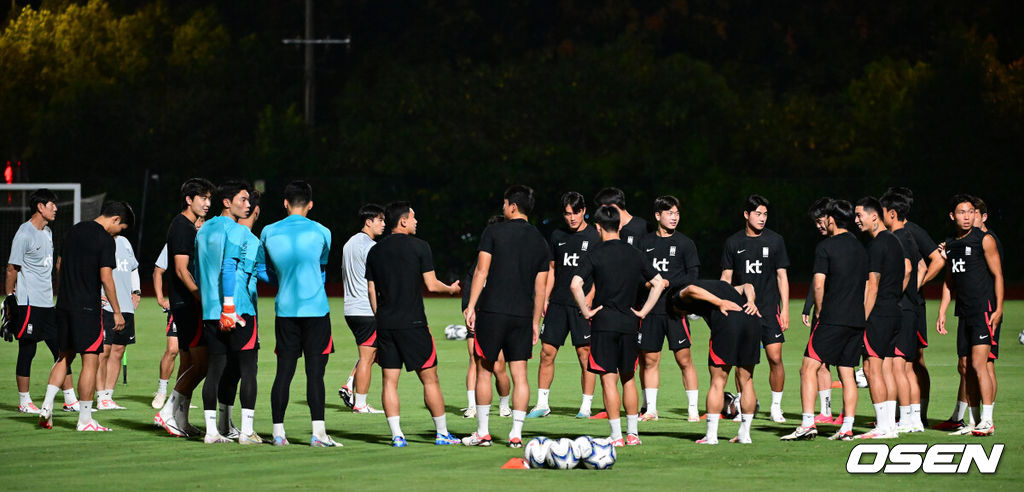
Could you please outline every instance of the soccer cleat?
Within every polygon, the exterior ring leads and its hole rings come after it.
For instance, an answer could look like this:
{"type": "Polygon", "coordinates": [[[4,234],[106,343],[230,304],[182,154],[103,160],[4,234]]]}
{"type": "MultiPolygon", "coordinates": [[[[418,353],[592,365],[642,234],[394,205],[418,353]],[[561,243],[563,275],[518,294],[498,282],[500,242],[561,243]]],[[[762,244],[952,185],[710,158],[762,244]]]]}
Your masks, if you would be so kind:
{"type": "Polygon", "coordinates": [[[259,445],[264,443],[264,440],[255,432],[249,435],[240,434],[237,438],[237,442],[242,445],[259,445]]]}
{"type": "Polygon", "coordinates": [[[896,426],[896,430],[898,434],[913,433],[917,433],[924,432],[923,427],[917,425],[905,424],[907,425],[901,424],[896,426]]]}
{"type": "Polygon", "coordinates": [[[890,429],[880,429],[876,428],[868,432],[854,437],[857,439],[890,439],[897,438],[898,434],[894,428],[890,429]]]}
{"type": "Polygon", "coordinates": [[[319,437],[315,435],[311,437],[310,444],[311,447],[342,447],[342,444],[335,441],[329,436],[319,437]]]}
{"type": "MultiPolygon", "coordinates": [[[[119,405],[111,399],[105,399],[98,402],[97,410],[122,410],[126,408],[119,405]]],[[[65,405],[65,411],[70,411],[67,405],[65,405]]]]}
{"type": "Polygon", "coordinates": [[[658,414],[655,410],[655,412],[648,412],[641,415],[639,419],[641,421],[657,421],[659,417],[658,418],[658,414]]]}
{"type": "MultiPolygon", "coordinates": [[[[834,423],[833,417],[829,414],[819,414],[815,416],[814,421],[815,424],[830,424],[830,425],[834,423]]],[[[842,416],[836,418],[841,424],[842,416]]]]}
{"type": "Polygon", "coordinates": [[[44,408],[38,412],[38,417],[39,427],[47,429],[52,429],[52,411],[44,408]]]}
{"type": "Polygon", "coordinates": [[[466,446],[475,446],[488,447],[492,445],[492,439],[489,433],[484,436],[480,436],[475,432],[472,434],[462,439],[462,444],[466,446]]]}
{"type": "Polygon", "coordinates": [[[451,433],[445,434],[441,434],[439,433],[435,435],[435,445],[459,445],[462,441],[451,433]]]}
{"type": "Polygon", "coordinates": [[[778,423],[785,423],[786,419],[780,407],[772,407],[770,410],[770,418],[773,422],[778,423]]]}
{"type": "Polygon", "coordinates": [[[688,411],[688,416],[687,421],[690,422],[698,422],[701,420],[701,416],[699,415],[699,411],[688,411]]]}
{"type": "Polygon", "coordinates": [[[957,431],[962,429],[967,426],[962,419],[960,420],[947,419],[947,420],[935,424],[932,428],[937,430],[948,431],[957,431]]]}
{"type": "Polygon", "coordinates": [[[973,434],[974,426],[966,425],[960,429],[947,433],[951,436],[956,436],[969,435],[973,434]]]}
{"type": "Polygon", "coordinates": [[[737,436],[732,438],[728,441],[731,443],[750,444],[751,444],[752,440],[748,437],[742,438],[739,436],[737,436]]]}
{"type": "Polygon", "coordinates": [[[345,385],[338,389],[339,396],[343,401],[346,406],[350,408],[354,408],[355,404],[353,394],[350,388],[346,385],[345,385]]]}
{"type": "Polygon", "coordinates": [[[459,410],[463,411],[463,418],[475,418],[477,412],[475,406],[472,406],[467,408],[461,409],[459,410]]]}
{"type": "Polygon", "coordinates": [[[290,444],[286,437],[282,436],[274,436],[272,442],[273,446],[286,446],[290,445],[290,444]]]}
{"type": "Polygon", "coordinates": [[[204,437],[204,443],[208,444],[225,443],[230,443],[234,441],[218,433],[215,434],[206,434],[204,437]]]}
{"type": "Polygon", "coordinates": [[[90,420],[87,424],[77,424],[77,431],[84,432],[107,432],[112,430],[112,429],[104,427],[99,424],[94,420],[90,420]]]}
{"type": "Polygon", "coordinates": [[[786,441],[807,440],[812,440],[818,436],[818,432],[815,426],[806,427],[798,426],[794,432],[790,434],[781,437],[780,440],[786,441]]]}
{"type": "Polygon", "coordinates": [[[706,436],[694,442],[699,445],[715,445],[719,444],[717,439],[708,439],[706,436]]]}
{"type": "Polygon", "coordinates": [[[576,414],[575,418],[578,419],[588,419],[592,417],[589,413],[585,413],[581,411],[576,414]]]}
{"type": "Polygon", "coordinates": [[[80,412],[80,402],[76,401],[70,404],[66,403],[63,404],[62,410],[66,412],[80,412]]]}
{"type": "Polygon", "coordinates": [[[376,409],[367,404],[362,407],[353,407],[352,409],[353,413],[362,414],[383,414],[384,410],[376,409]]]}
{"type": "Polygon", "coordinates": [[[158,392],[154,394],[154,397],[151,403],[152,408],[157,409],[161,409],[165,402],[167,397],[166,393],[158,392]]]}
{"type": "Polygon", "coordinates": [[[545,407],[534,407],[526,416],[526,418],[542,418],[548,416],[550,413],[550,409],[545,407]]]}
{"type": "Polygon", "coordinates": [[[502,417],[511,417],[512,413],[512,409],[508,406],[500,406],[499,411],[499,416],[502,417]]]}
{"type": "Polygon", "coordinates": [[[31,401],[24,404],[19,404],[18,409],[20,413],[36,414],[40,414],[40,409],[31,401]]]}
{"type": "Polygon", "coordinates": [[[507,444],[507,447],[512,448],[522,448],[523,444],[521,438],[517,437],[511,437],[513,438],[509,438],[509,440],[507,444]]]}
{"type": "Polygon", "coordinates": [[[597,413],[590,416],[589,419],[595,419],[593,420],[602,419],[607,419],[608,417],[607,412],[605,411],[601,411],[597,413]]]}
{"type": "Polygon", "coordinates": [[[192,437],[196,437],[201,435],[205,435],[205,431],[200,429],[192,424],[186,422],[182,429],[187,437],[191,438],[192,437]]]}
{"type": "Polygon", "coordinates": [[[852,431],[838,431],[827,439],[831,440],[850,441],[854,439],[852,431]]]}
{"type": "Polygon", "coordinates": [[[621,439],[609,439],[610,443],[613,447],[623,447],[626,445],[624,439],[620,438],[621,439]]]}
{"type": "Polygon", "coordinates": [[[981,437],[982,436],[990,436],[994,434],[994,423],[990,420],[983,420],[973,429],[972,435],[981,437]]]}
{"type": "Polygon", "coordinates": [[[233,425],[230,425],[227,432],[221,432],[224,436],[231,440],[236,440],[240,437],[241,433],[239,429],[233,425]]]}
{"type": "Polygon", "coordinates": [[[741,422],[742,420],[742,415],[738,413],[732,420],[735,422],[741,422]]]}
{"type": "Polygon", "coordinates": [[[397,448],[408,447],[408,444],[406,440],[403,436],[393,436],[391,442],[391,446],[397,448]]]}
{"type": "Polygon", "coordinates": [[[647,404],[645,401],[641,407],[640,406],[639,412],[640,414],[644,414],[647,413],[647,404]]]}
{"type": "Polygon", "coordinates": [[[172,417],[165,420],[159,412],[153,417],[154,424],[164,429],[171,435],[177,437],[187,437],[186,433],[182,431],[172,417]]]}
{"type": "Polygon", "coordinates": [[[627,434],[625,441],[625,444],[631,446],[641,445],[642,443],[638,435],[634,434],[627,434]]]}

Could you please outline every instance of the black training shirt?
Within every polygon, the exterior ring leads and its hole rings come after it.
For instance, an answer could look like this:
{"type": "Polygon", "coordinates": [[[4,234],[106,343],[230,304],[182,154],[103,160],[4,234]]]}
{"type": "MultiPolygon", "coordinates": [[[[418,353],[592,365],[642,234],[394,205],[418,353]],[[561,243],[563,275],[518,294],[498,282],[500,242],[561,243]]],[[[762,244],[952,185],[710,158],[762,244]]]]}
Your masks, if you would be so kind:
{"type": "MultiPolygon", "coordinates": [[[[550,239],[551,252],[554,263],[554,283],[549,302],[570,305],[576,305],[569,288],[571,280],[578,272],[584,256],[601,242],[600,236],[595,225],[588,225],[584,230],[572,233],[559,229],[552,232],[550,239]]],[[[592,282],[586,282],[583,289],[585,293],[589,292],[592,282]]]]}
{"type": "Polygon", "coordinates": [[[756,297],[755,303],[762,316],[772,316],[779,313],[781,296],[778,287],[777,270],[787,268],[791,265],[782,236],[765,227],[759,236],[749,237],[743,229],[726,239],[722,256],[721,265],[722,270],[732,270],[732,285],[739,285],[749,283],[753,286],[756,297]]]}
{"type": "Polygon", "coordinates": [[[366,261],[365,278],[373,283],[377,296],[376,314],[378,330],[394,330],[420,328],[428,326],[423,301],[423,274],[434,270],[431,249],[425,241],[407,234],[390,234],[382,239],[369,250],[366,261]]]}
{"type": "Polygon", "coordinates": [[[893,232],[902,245],[904,253],[906,254],[911,264],[910,278],[899,303],[900,308],[910,310],[919,304],[921,296],[917,284],[919,271],[918,266],[921,256],[919,249],[911,233],[904,227],[893,232]]]}
{"type": "Polygon", "coordinates": [[[648,226],[646,220],[637,216],[633,216],[627,224],[621,227],[619,234],[622,241],[638,249],[640,248],[640,243],[644,236],[648,234],[648,226]]]}
{"type": "Polygon", "coordinates": [[[909,259],[909,255],[904,250],[898,238],[887,230],[883,230],[867,244],[869,260],[869,272],[878,273],[880,276],[876,298],[871,315],[875,316],[896,317],[900,316],[900,309],[898,304],[903,292],[903,282],[905,271],[905,259],[909,259]]]}
{"type": "Polygon", "coordinates": [[[637,328],[636,317],[631,310],[643,284],[659,275],[654,268],[646,262],[640,252],[618,239],[603,242],[586,256],[579,272],[580,277],[585,280],[592,280],[595,287],[595,296],[592,307],[604,306],[597,316],[614,319],[615,323],[593,323],[592,328],[601,332],[604,328],[608,331],[635,332],[637,328]],[[632,323],[618,321],[627,319],[635,321],[632,323]]]}
{"type": "Polygon", "coordinates": [[[822,323],[860,328],[865,327],[864,293],[868,272],[868,255],[860,241],[848,232],[824,239],[816,247],[813,274],[826,274],[823,299],[819,319],[822,323]]]}
{"type": "Polygon", "coordinates": [[[480,311],[532,318],[533,312],[535,283],[537,274],[548,271],[551,254],[546,242],[538,230],[523,219],[516,219],[490,225],[483,232],[477,251],[491,253],[491,261],[488,275],[476,309],[480,311]]]}
{"type": "Polygon", "coordinates": [[[99,315],[101,291],[100,269],[104,267],[116,268],[115,247],[114,238],[98,223],[92,220],[77,223],[70,228],[64,239],[60,273],[60,281],[57,308],[69,311],[95,311],[99,315]]]}
{"type": "MultiPolygon", "coordinates": [[[[699,256],[694,242],[689,238],[681,233],[674,231],[669,237],[662,237],[654,233],[647,234],[641,242],[641,248],[644,254],[646,262],[663,278],[669,281],[669,286],[666,291],[674,287],[688,284],[696,280],[699,274],[699,256]]],[[[651,314],[666,314],[666,292],[664,291],[652,310],[651,314]]],[[[638,307],[642,306],[647,297],[647,291],[642,289],[636,302],[638,307]]]]}
{"type": "Polygon", "coordinates": [[[195,279],[195,240],[197,233],[194,223],[182,214],[177,214],[172,221],[167,232],[168,262],[168,272],[170,279],[168,291],[169,301],[172,307],[191,305],[196,305],[198,302],[178,276],[176,270],[174,259],[176,255],[188,255],[188,270],[195,279]]]}
{"type": "Polygon", "coordinates": [[[978,228],[972,228],[967,235],[960,239],[951,238],[946,241],[947,266],[950,270],[956,295],[956,303],[955,312],[956,316],[974,316],[993,311],[995,307],[994,281],[988,266],[983,247],[983,239],[986,234],[978,228]]]}

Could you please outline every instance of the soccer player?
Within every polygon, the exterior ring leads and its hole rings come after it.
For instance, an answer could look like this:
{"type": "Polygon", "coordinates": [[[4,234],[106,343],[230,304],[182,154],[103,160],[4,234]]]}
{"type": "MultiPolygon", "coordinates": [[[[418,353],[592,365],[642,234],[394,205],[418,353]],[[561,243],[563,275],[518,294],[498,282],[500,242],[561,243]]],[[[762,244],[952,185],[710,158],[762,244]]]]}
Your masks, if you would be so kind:
{"type": "Polygon", "coordinates": [[[721,264],[722,269],[721,280],[734,285],[752,284],[755,293],[762,329],[761,341],[769,364],[769,383],[772,397],[769,417],[775,422],[782,424],[785,420],[781,407],[785,378],[785,371],[782,359],[782,344],[785,340],[784,334],[789,324],[789,285],[787,271],[790,263],[784,241],[781,235],[765,227],[767,221],[769,202],[765,197],[756,194],[748,196],[744,204],[745,228],[730,236],[725,242],[721,264]]]}
{"type": "MultiPolygon", "coordinates": [[[[834,420],[832,416],[831,399],[832,380],[828,364],[822,364],[818,371],[818,395],[820,407],[820,412],[814,419],[815,424],[833,424],[834,420]]],[[[808,215],[814,224],[817,231],[823,237],[828,237],[827,222],[825,211],[832,199],[828,197],[821,197],[812,204],[808,211],[808,215]]],[[[802,312],[802,322],[807,328],[817,324],[817,312],[812,312],[814,307],[814,292],[813,287],[808,289],[808,294],[802,312]],[[812,325],[812,317],[814,322],[812,325]]],[[[838,418],[840,425],[842,422],[842,414],[838,418]]]]}
{"type": "Polygon", "coordinates": [[[382,370],[382,401],[388,424],[392,431],[392,447],[407,447],[407,442],[400,425],[400,406],[398,386],[402,365],[410,372],[415,371],[423,386],[424,401],[435,424],[435,445],[447,445],[460,444],[460,440],[448,432],[443,397],[437,375],[437,355],[434,340],[429,330],[423,304],[423,287],[431,292],[457,295],[460,291],[458,280],[450,286],[436,279],[430,247],[426,242],[415,237],[417,222],[414,210],[408,202],[398,201],[388,205],[386,209],[386,223],[392,232],[369,250],[366,258],[365,273],[370,303],[377,320],[378,346],[378,362],[382,370]]]}
{"type": "Polygon", "coordinates": [[[310,445],[314,447],[333,447],[342,446],[326,434],[324,417],[325,403],[324,375],[329,356],[334,350],[327,296],[324,286],[326,266],[331,244],[331,233],[326,227],[306,217],[313,206],[312,187],[307,182],[299,180],[290,182],[284,189],[284,205],[288,212],[288,217],[264,227],[260,238],[266,254],[267,268],[276,274],[279,287],[275,302],[275,325],[277,370],[271,393],[274,445],[288,445],[284,427],[284,417],[288,402],[290,384],[300,355],[304,357],[307,382],[307,400],[310,411],[312,430],[310,445]]]}
{"type": "MultiPolygon", "coordinates": [[[[538,401],[526,418],[546,417],[550,412],[548,400],[550,389],[554,376],[554,361],[560,348],[570,334],[581,369],[582,404],[575,418],[590,418],[595,383],[595,375],[587,370],[591,335],[590,324],[582,315],[573,298],[569,288],[572,278],[579,270],[582,260],[601,240],[595,228],[588,225],[585,219],[587,209],[584,197],[579,193],[570,191],[562,195],[561,200],[563,218],[567,226],[567,230],[557,229],[552,232],[549,242],[553,259],[550,264],[546,287],[547,297],[540,340],[542,344],[541,357],[538,373],[538,401]]],[[[587,297],[593,299],[592,282],[584,285],[587,297]]]]}
{"type": "Polygon", "coordinates": [[[120,234],[115,237],[115,253],[116,267],[112,273],[124,320],[124,328],[118,331],[114,330],[112,307],[106,298],[106,292],[101,289],[103,308],[103,331],[104,339],[102,352],[99,356],[96,385],[97,389],[96,410],[125,409],[114,401],[112,397],[122,363],[122,359],[127,345],[135,343],[135,328],[134,313],[141,299],[141,287],[138,271],[138,262],[130,242],[127,238],[120,234]]]}
{"type": "Polygon", "coordinates": [[[897,379],[900,416],[897,433],[909,433],[924,432],[924,427],[921,420],[920,390],[916,375],[913,369],[913,361],[918,353],[918,339],[917,332],[918,322],[916,309],[919,301],[919,283],[924,273],[919,268],[921,257],[918,246],[903,224],[910,204],[901,194],[887,193],[880,198],[880,203],[883,209],[883,221],[887,229],[896,236],[909,260],[911,269],[907,285],[900,299],[901,323],[893,342],[894,375],[897,379]],[[899,374],[901,366],[907,385],[900,385],[899,374]]]}
{"type": "Polygon", "coordinates": [[[254,335],[253,329],[235,308],[235,278],[236,260],[227,253],[232,247],[228,238],[233,232],[236,236],[235,249],[243,236],[244,227],[237,223],[239,219],[248,216],[250,209],[248,184],[240,181],[228,181],[217,189],[216,204],[221,207],[221,214],[208,220],[198,232],[195,239],[198,280],[202,307],[203,333],[207,346],[208,365],[202,392],[206,430],[204,442],[208,444],[232,442],[218,430],[218,408],[219,384],[229,382],[223,379],[228,363],[228,353],[238,351],[249,340],[242,335],[254,335]]]}
{"type": "Polygon", "coordinates": [[[619,232],[623,241],[632,246],[639,249],[641,239],[648,234],[648,228],[647,221],[643,218],[631,215],[626,209],[625,195],[621,189],[611,187],[607,187],[598,192],[593,200],[596,208],[604,205],[608,205],[616,208],[619,213],[620,219],[620,227],[619,232]]]}
{"type": "MultiPolygon", "coordinates": [[[[661,297],[647,316],[641,320],[638,340],[640,355],[639,363],[640,381],[643,387],[645,407],[641,420],[648,421],[658,420],[657,397],[660,380],[661,349],[666,338],[681,372],[688,403],[688,421],[699,422],[698,401],[698,377],[691,355],[691,339],[688,320],[667,311],[665,298],[661,297]]],[[[699,276],[699,258],[695,244],[691,239],[676,230],[680,217],[680,202],[675,196],[662,196],[655,199],[653,207],[657,226],[656,232],[644,236],[640,243],[645,259],[666,282],[662,291],[691,283],[699,276]]]]}
{"type": "Polygon", "coordinates": [[[955,313],[959,320],[957,335],[958,356],[966,369],[966,390],[972,416],[976,413],[979,400],[981,405],[981,414],[975,427],[968,426],[956,433],[963,434],[990,435],[994,432],[992,411],[994,399],[994,384],[987,366],[994,342],[995,328],[1001,322],[1003,310],[1004,287],[1000,257],[995,239],[974,226],[975,211],[972,197],[958,193],[950,201],[950,216],[956,231],[954,237],[947,240],[945,245],[946,257],[950,267],[946,273],[936,327],[940,334],[946,334],[946,310],[953,295],[957,296],[955,313]]]}
{"type": "Polygon", "coordinates": [[[886,439],[898,437],[896,426],[897,399],[901,389],[906,398],[910,396],[903,360],[896,361],[893,344],[903,322],[899,302],[909,282],[912,269],[909,254],[904,251],[899,239],[885,228],[881,219],[882,207],[878,200],[873,197],[864,197],[858,201],[855,209],[856,225],[871,238],[867,246],[869,262],[869,274],[864,293],[864,308],[866,315],[866,326],[864,336],[865,358],[865,372],[868,379],[870,394],[876,413],[876,425],[874,429],[856,437],[867,439],[886,439]]]}
{"type": "Polygon", "coordinates": [[[134,214],[127,202],[105,202],[101,208],[100,215],[92,221],[83,221],[71,227],[64,239],[65,250],[62,256],[58,299],[56,313],[60,354],[50,373],[45,399],[39,414],[39,426],[48,429],[52,428],[53,401],[60,383],[65,380],[68,366],[77,355],[81,354],[82,366],[79,379],[80,410],[77,431],[110,431],[92,419],[92,410],[98,354],[102,351],[103,337],[100,297],[100,285],[109,294],[108,301],[113,311],[114,331],[120,331],[124,326],[124,319],[121,313],[112,272],[116,265],[114,236],[122,233],[134,224],[134,214]]]}
{"type": "Polygon", "coordinates": [[[163,288],[164,276],[168,266],[168,260],[167,245],[165,244],[155,262],[152,280],[156,299],[158,304],[167,315],[165,329],[166,346],[165,351],[160,360],[158,382],[158,388],[151,403],[152,408],[160,410],[165,403],[167,395],[167,386],[169,379],[173,372],[175,361],[178,351],[177,329],[170,311],[169,299],[165,297],[163,288]]]}
{"type": "Polygon", "coordinates": [[[196,222],[208,214],[212,194],[215,190],[214,184],[205,179],[192,177],[181,185],[181,212],[173,218],[168,230],[167,242],[171,271],[168,294],[171,314],[178,332],[179,350],[180,359],[177,379],[171,394],[160,410],[154,417],[154,423],[163,428],[171,435],[180,437],[197,436],[204,432],[187,422],[193,392],[205,376],[207,369],[207,354],[202,327],[202,317],[198,286],[195,280],[195,240],[197,232],[196,222]]]}
{"type": "MultiPolygon", "coordinates": [[[[31,367],[39,341],[45,342],[56,362],[59,354],[53,296],[53,248],[52,233],[48,225],[56,219],[56,195],[48,189],[35,190],[29,197],[29,206],[32,213],[30,219],[19,227],[13,239],[7,269],[5,291],[8,296],[15,296],[17,307],[16,312],[7,313],[14,321],[14,336],[18,341],[18,353],[16,367],[16,379],[19,396],[18,412],[38,414],[40,409],[33,402],[29,391],[31,367]]],[[[64,411],[77,411],[79,406],[73,387],[72,377],[69,371],[61,384],[65,397],[64,411]]]]}
{"type": "Polygon", "coordinates": [[[711,378],[711,383],[706,399],[707,431],[705,437],[697,440],[697,444],[713,445],[718,443],[718,426],[724,402],[724,389],[733,366],[737,369],[736,379],[740,389],[740,427],[737,435],[729,442],[745,444],[751,444],[750,429],[756,406],[752,377],[754,366],[760,362],[759,343],[763,334],[753,286],[749,283],[734,287],[722,280],[699,280],[685,286],[673,288],[668,296],[673,310],[683,315],[692,313],[702,316],[710,327],[708,367],[711,378]]]}
{"type": "Polygon", "coordinates": [[[501,353],[508,362],[514,387],[513,400],[513,424],[508,439],[508,447],[518,448],[523,446],[521,435],[529,399],[527,361],[532,355],[532,345],[538,342],[540,320],[545,299],[546,281],[551,260],[550,251],[539,231],[526,220],[534,205],[534,194],[531,188],[521,185],[512,185],[503,194],[503,214],[506,220],[487,227],[481,237],[469,302],[464,314],[468,328],[475,331],[475,351],[480,360],[477,369],[477,432],[463,439],[463,445],[490,446],[492,442],[488,424],[492,396],[491,379],[495,364],[501,353]]]}
{"type": "MultiPolygon", "coordinates": [[[[988,219],[987,204],[980,198],[974,195],[973,202],[976,211],[975,216],[974,226],[994,238],[999,256],[1001,266],[1005,260],[1002,243],[998,236],[987,227],[986,223],[988,219]]],[[[995,361],[998,357],[999,347],[998,342],[1000,337],[1001,323],[994,325],[994,334],[991,354],[988,363],[989,370],[993,383],[993,402],[997,394],[997,388],[994,365],[995,361]]]]}
{"type": "Polygon", "coordinates": [[[375,244],[375,240],[382,236],[385,229],[384,208],[376,204],[365,204],[358,211],[361,229],[346,242],[343,249],[344,318],[354,337],[358,353],[357,363],[339,392],[348,405],[345,393],[351,395],[354,388],[354,398],[350,406],[355,413],[384,413],[369,406],[366,401],[371,378],[372,368],[377,353],[377,327],[367,290],[365,271],[367,254],[375,244]]]}
{"type": "Polygon", "coordinates": [[[602,241],[583,259],[581,267],[571,280],[570,289],[583,316],[591,321],[592,327],[591,351],[589,355],[588,370],[600,376],[604,403],[608,416],[611,433],[609,438],[616,447],[641,444],[638,434],[639,411],[634,377],[638,359],[638,342],[634,335],[637,325],[654,307],[660,298],[666,282],[640,252],[621,241],[619,234],[620,219],[617,208],[606,205],[598,208],[594,215],[594,220],[602,241]],[[646,283],[652,285],[641,309],[634,309],[639,290],[646,283]],[[627,420],[627,437],[623,440],[619,410],[625,408],[627,420]],[[595,292],[592,307],[583,289],[588,281],[593,283],[595,292]],[[621,379],[622,397],[617,387],[621,379]]]}
{"type": "Polygon", "coordinates": [[[801,424],[793,433],[783,436],[781,440],[802,440],[815,438],[818,434],[814,419],[815,392],[818,388],[817,373],[823,363],[837,366],[843,391],[843,417],[841,429],[829,439],[851,440],[857,401],[857,387],[853,369],[858,364],[862,350],[866,318],[864,307],[865,286],[868,276],[868,255],[860,242],[848,229],[854,225],[854,206],[846,200],[833,200],[825,208],[825,225],[829,236],[816,247],[813,274],[814,311],[818,314],[816,324],[812,329],[801,367],[801,389],[802,417],[801,424]]]}

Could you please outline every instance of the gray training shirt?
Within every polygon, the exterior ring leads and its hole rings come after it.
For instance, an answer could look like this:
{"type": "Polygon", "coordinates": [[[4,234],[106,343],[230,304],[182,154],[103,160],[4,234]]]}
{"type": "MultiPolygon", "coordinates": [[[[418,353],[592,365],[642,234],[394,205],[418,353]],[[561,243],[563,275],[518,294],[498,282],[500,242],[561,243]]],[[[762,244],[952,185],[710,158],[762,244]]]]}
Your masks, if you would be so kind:
{"type": "Polygon", "coordinates": [[[344,316],[374,316],[369,302],[367,282],[365,276],[366,259],[369,251],[376,243],[366,233],[360,232],[351,237],[345,244],[343,248],[344,309],[344,316]]]}
{"type": "Polygon", "coordinates": [[[15,293],[19,306],[30,305],[34,307],[49,308],[54,306],[52,282],[53,252],[52,232],[47,225],[42,230],[36,229],[29,220],[21,225],[14,236],[8,263],[21,267],[18,273],[15,293]]]}
{"type": "MultiPolygon", "coordinates": [[[[134,306],[131,299],[132,285],[132,272],[137,269],[139,265],[134,255],[134,252],[129,240],[122,236],[115,236],[115,256],[117,268],[113,270],[113,278],[117,296],[118,303],[122,313],[134,313],[134,306]]],[[[108,304],[104,304],[103,309],[109,312],[113,311],[112,307],[108,304]]],[[[101,287],[101,295],[106,295],[101,287]]]]}

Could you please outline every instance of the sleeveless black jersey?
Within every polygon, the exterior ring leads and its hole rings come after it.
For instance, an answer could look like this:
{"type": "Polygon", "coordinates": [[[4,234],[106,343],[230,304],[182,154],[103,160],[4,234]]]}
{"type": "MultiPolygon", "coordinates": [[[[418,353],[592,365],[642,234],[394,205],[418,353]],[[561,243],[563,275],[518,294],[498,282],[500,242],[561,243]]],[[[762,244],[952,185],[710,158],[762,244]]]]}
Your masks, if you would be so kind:
{"type": "Polygon", "coordinates": [[[983,240],[986,233],[977,228],[972,228],[968,234],[961,238],[951,238],[946,241],[947,264],[950,269],[953,285],[956,292],[956,302],[955,315],[960,316],[968,316],[979,315],[992,309],[995,299],[993,278],[988,268],[983,247],[983,240]]]}

